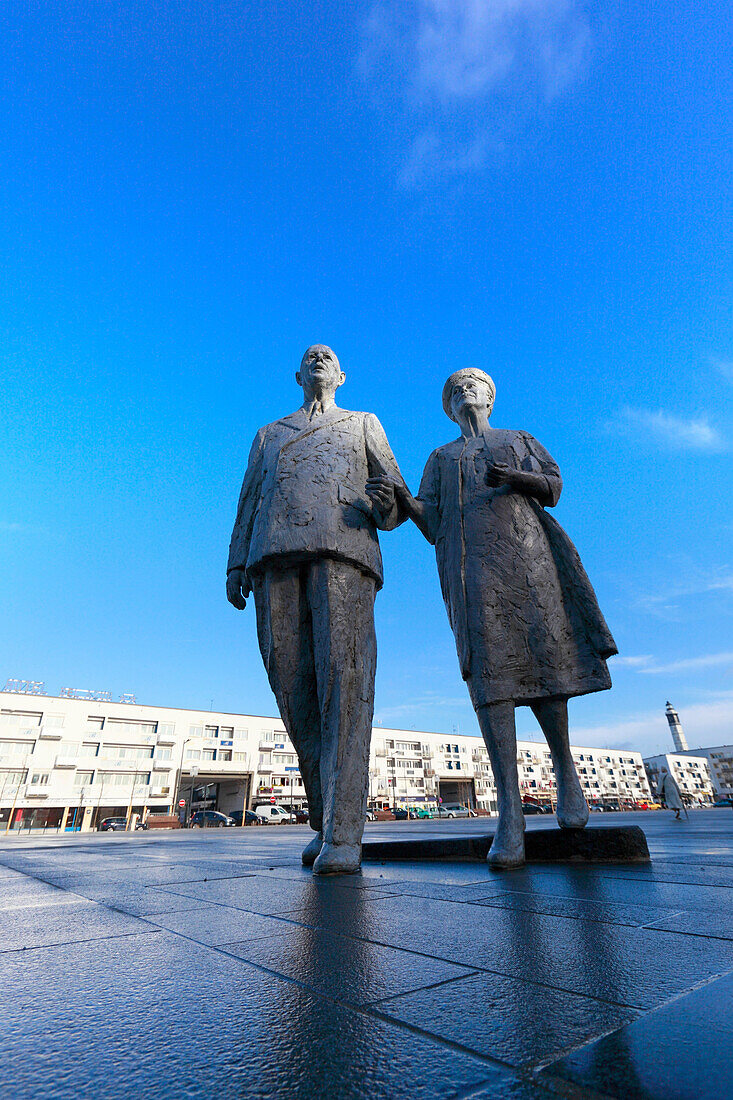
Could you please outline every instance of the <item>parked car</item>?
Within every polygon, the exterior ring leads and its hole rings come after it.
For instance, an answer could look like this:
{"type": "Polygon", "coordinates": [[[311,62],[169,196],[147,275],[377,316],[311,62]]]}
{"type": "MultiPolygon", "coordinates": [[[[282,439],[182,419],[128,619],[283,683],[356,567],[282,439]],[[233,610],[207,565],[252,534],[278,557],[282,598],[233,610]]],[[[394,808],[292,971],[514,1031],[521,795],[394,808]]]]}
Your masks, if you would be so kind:
{"type": "Polygon", "coordinates": [[[301,808],[296,808],[291,811],[295,818],[295,822],[298,824],[308,824],[309,820],[309,812],[301,808]]]}
{"type": "Polygon", "coordinates": [[[261,823],[268,824],[287,824],[296,823],[295,813],[286,810],[281,806],[274,804],[263,804],[254,807],[254,811],[259,818],[261,823]]]}
{"type": "MultiPolygon", "coordinates": [[[[97,827],[98,831],[125,831],[127,827],[127,817],[109,817],[102,820],[97,827]]],[[[142,830],[147,830],[148,826],[146,822],[138,820],[134,827],[135,831],[142,830]]]]}
{"type": "Polygon", "coordinates": [[[377,820],[376,812],[370,809],[367,809],[365,819],[368,822],[373,822],[377,820]]]}
{"type": "Polygon", "coordinates": [[[395,820],[409,820],[412,816],[409,810],[405,808],[397,808],[392,811],[395,820]]]}
{"type": "Polygon", "coordinates": [[[255,812],[251,810],[241,811],[243,810],[234,810],[229,814],[235,826],[250,825],[260,825],[261,823],[259,818],[255,812]]]}
{"type": "Polygon", "coordinates": [[[455,818],[462,817],[468,818],[478,816],[476,812],[472,809],[459,803],[443,803],[439,806],[438,813],[439,817],[455,818]]]}
{"type": "Polygon", "coordinates": [[[430,819],[434,818],[435,814],[432,810],[422,807],[420,807],[413,810],[413,816],[418,819],[430,819]]]}
{"type": "Polygon", "coordinates": [[[552,811],[547,809],[542,805],[530,802],[526,802],[521,805],[524,815],[534,815],[539,814],[541,815],[552,811]]]}
{"type": "Polygon", "coordinates": [[[712,804],[712,808],[733,808],[733,798],[727,797],[722,798],[717,800],[712,804]]]}
{"type": "Polygon", "coordinates": [[[204,811],[198,811],[193,814],[188,827],[195,828],[214,828],[231,827],[235,825],[234,820],[229,816],[217,811],[208,810],[204,811]]]}

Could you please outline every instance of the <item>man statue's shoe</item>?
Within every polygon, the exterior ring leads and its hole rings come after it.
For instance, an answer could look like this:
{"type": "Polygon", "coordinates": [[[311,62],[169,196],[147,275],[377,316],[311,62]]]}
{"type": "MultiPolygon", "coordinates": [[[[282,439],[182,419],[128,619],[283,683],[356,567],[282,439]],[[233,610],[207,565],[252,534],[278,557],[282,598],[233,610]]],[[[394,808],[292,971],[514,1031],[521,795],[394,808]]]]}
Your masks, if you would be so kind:
{"type": "Polygon", "coordinates": [[[572,788],[568,791],[558,791],[557,817],[558,824],[562,828],[584,828],[589,818],[589,810],[585,799],[578,784],[577,790],[572,788]]]}
{"type": "Polygon", "coordinates": [[[347,874],[359,871],[361,864],[361,845],[340,845],[329,843],[324,843],[313,865],[313,874],[347,874]]]}
{"type": "Polygon", "coordinates": [[[303,851],[301,857],[303,865],[309,867],[313,865],[320,852],[323,845],[323,836],[319,830],[303,851]]]}
{"type": "Polygon", "coordinates": [[[489,866],[500,869],[509,869],[522,866],[525,862],[525,853],[524,840],[525,822],[523,816],[508,824],[504,823],[504,827],[499,826],[486,859],[489,866]]]}

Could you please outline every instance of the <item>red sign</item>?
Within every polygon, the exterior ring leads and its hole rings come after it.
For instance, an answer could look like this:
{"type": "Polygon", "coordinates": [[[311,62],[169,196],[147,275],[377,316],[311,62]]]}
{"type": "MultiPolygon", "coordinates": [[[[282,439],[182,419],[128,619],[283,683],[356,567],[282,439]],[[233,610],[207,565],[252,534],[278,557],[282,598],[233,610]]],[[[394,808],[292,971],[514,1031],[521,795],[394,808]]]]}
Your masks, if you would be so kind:
{"type": "Polygon", "coordinates": [[[178,804],[180,808],[185,807],[186,803],[185,799],[181,798],[178,804]]]}
{"type": "Polygon", "coordinates": [[[272,804],[276,803],[276,799],[275,796],[271,796],[270,801],[272,804]]]}

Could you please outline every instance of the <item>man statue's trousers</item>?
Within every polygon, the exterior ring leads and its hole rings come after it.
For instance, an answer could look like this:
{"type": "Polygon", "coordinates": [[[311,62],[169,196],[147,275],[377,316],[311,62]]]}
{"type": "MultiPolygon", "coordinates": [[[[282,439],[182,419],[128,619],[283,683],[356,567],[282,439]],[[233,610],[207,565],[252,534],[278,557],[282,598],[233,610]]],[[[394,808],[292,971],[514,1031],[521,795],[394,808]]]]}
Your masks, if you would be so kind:
{"type": "Polygon", "coordinates": [[[259,646],[281,717],[297,752],[308,802],[311,828],[322,832],[325,844],[360,844],[365,821],[376,658],[374,611],[376,581],[352,565],[329,558],[319,558],[285,569],[268,569],[253,579],[259,646]]]}

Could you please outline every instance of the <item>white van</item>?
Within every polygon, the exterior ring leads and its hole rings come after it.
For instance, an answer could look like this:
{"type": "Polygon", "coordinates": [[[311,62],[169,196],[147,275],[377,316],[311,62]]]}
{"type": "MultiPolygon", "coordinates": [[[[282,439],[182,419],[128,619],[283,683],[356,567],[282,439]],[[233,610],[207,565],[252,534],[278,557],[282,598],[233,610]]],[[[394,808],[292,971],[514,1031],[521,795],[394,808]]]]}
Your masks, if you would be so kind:
{"type": "Polygon", "coordinates": [[[295,823],[296,819],[294,813],[287,811],[281,806],[273,804],[264,804],[254,807],[254,812],[258,817],[262,824],[286,824],[295,823]]]}

